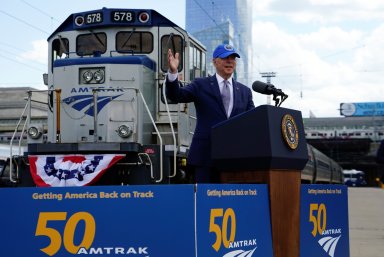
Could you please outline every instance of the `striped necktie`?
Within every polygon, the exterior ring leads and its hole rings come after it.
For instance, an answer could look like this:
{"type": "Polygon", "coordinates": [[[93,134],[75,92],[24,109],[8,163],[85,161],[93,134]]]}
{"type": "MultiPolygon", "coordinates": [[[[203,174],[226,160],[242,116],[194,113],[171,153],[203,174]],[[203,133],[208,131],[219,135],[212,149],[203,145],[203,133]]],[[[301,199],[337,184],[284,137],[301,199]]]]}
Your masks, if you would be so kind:
{"type": "Polygon", "coordinates": [[[229,82],[226,80],[223,81],[224,85],[221,93],[222,98],[226,113],[228,116],[228,110],[230,102],[231,97],[230,96],[229,82]]]}

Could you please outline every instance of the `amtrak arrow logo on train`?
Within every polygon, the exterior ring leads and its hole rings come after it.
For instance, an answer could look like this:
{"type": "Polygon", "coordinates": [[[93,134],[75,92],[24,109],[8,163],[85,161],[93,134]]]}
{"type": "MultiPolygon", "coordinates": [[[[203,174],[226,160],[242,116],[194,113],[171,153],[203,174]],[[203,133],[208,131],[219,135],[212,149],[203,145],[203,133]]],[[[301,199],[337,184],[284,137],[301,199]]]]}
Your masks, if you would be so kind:
{"type": "MultiPolygon", "coordinates": [[[[77,95],[68,97],[63,99],[63,102],[68,105],[72,108],[80,112],[84,112],[85,114],[90,116],[94,116],[94,102],[93,95],[91,94],[89,95],[77,95]]],[[[110,102],[118,97],[122,95],[123,94],[118,94],[120,95],[110,96],[98,96],[97,99],[97,114],[110,102]]]]}

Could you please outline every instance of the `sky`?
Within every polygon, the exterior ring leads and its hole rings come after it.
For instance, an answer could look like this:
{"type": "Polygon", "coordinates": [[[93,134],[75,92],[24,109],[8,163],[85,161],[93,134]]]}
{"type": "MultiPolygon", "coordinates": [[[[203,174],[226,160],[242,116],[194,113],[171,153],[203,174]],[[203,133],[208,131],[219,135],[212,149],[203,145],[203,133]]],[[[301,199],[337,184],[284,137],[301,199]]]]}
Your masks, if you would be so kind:
{"type": "MultiPolygon", "coordinates": [[[[249,40],[253,50],[253,67],[251,77],[255,80],[266,81],[261,77],[260,72],[276,72],[276,77],[271,78],[271,83],[285,92],[290,97],[280,106],[301,111],[304,118],[309,117],[341,117],[339,109],[341,103],[372,102],[384,102],[384,86],[381,82],[384,78],[384,0],[251,0],[253,4],[252,36],[249,40]]],[[[47,69],[47,37],[72,13],[99,9],[103,7],[114,8],[133,8],[154,9],[185,29],[185,0],[160,1],[156,0],[76,0],[14,0],[4,2],[0,7],[0,87],[32,87],[44,90],[42,75],[47,69]]],[[[255,105],[265,104],[269,101],[267,96],[254,93],[255,105]]],[[[213,1],[197,0],[203,8],[213,1]]]]}

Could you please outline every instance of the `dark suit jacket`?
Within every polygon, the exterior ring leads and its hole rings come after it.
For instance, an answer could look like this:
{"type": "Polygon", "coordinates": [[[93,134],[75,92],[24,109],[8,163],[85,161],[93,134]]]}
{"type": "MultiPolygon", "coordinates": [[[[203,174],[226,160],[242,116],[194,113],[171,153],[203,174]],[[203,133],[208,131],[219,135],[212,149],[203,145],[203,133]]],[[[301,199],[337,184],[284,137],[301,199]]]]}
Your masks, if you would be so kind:
{"type": "MultiPolygon", "coordinates": [[[[172,82],[166,81],[166,90],[167,98],[175,102],[181,103],[194,102],[196,110],[197,122],[188,157],[187,163],[196,166],[211,166],[211,151],[210,142],[211,128],[218,123],[228,119],[226,115],[216,76],[201,78],[196,79],[186,86],[180,87],[178,80],[172,82]]],[[[232,117],[251,109],[255,107],[252,98],[251,89],[238,82],[233,81],[233,108],[230,117],[232,117]]]]}

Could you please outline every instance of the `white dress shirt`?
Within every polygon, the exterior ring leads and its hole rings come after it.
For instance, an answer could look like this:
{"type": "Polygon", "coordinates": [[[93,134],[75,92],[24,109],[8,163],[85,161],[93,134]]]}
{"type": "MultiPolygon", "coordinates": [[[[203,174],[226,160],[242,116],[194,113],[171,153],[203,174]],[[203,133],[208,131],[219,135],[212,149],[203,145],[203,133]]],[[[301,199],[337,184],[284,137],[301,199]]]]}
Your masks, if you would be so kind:
{"type": "MultiPolygon", "coordinates": [[[[232,111],[233,107],[233,87],[232,82],[233,84],[232,75],[227,81],[229,87],[230,93],[230,97],[229,106],[228,110],[227,117],[229,117],[232,111]]],[[[224,81],[225,79],[221,77],[221,76],[216,73],[216,77],[219,87],[220,92],[221,94],[224,86],[224,81]]]]}

